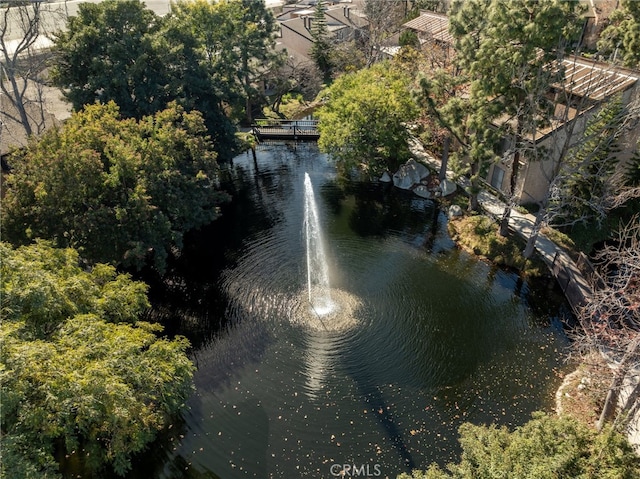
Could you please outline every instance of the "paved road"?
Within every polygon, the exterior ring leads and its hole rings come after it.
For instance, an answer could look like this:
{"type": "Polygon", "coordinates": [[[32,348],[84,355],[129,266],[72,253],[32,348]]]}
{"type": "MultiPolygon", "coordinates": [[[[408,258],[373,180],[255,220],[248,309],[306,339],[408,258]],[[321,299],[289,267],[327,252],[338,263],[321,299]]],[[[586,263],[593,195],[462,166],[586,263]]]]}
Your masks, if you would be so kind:
{"type": "MultiPolygon", "coordinates": [[[[64,29],[67,17],[77,15],[79,5],[82,3],[99,3],[104,0],[66,0],[68,1],[46,2],[39,5],[43,14],[44,24],[46,32],[55,32],[64,29]]],[[[14,14],[9,17],[9,27],[4,39],[6,41],[14,41],[23,37],[23,30],[20,28],[19,17],[14,14]]],[[[170,4],[171,0],[144,0],[147,7],[159,15],[165,15],[170,12],[171,7],[170,4]]],[[[284,4],[284,0],[264,0],[267,8],[275,8],[284,4]]],[[[50,45],[46,41],[42,41],[40,46],[45,47],[50,45]]],[[[12,8],[18,13],[16,7],[12,8]]]]}
{"type": "MultiPolygon", "coordinates": [[[[45,34],[61,30],[65,28],[67,16],[72,16],[77,15],[80,3],[99,3],[104,0],[67,0],[69,1],[48,2],[40,4],[45,34]]],[[[4,40],[9,42],[18,40],[24,36],[23,30],[20,26],[20,18],[18,14],[18,8],[12,6],[9,16],[8,28],[4,40]]],[[[170,12],[170,0],[146,0],[145,5],[159,15],[164,15],[170,12]]],[[[38,44],[42,47],[49,46],[47,42],[43,40],[38,44]]]]}

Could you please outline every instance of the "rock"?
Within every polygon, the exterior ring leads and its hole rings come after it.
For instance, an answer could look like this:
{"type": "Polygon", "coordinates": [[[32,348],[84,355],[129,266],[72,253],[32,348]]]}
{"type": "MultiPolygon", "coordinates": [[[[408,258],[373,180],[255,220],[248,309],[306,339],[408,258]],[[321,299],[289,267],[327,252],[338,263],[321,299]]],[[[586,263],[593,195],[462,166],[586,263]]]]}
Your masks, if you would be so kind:
{"type": "Polygon", "coordinates": [[[421,180],[429,176],[429,171],[426,166],[419,163],[412,159],[411,159],[404,164],[400,166],[399,170],[393,175],[393,185],[402,189],[410,189],[415,185],[420,184],[421,180]]]}
{"type": "Polygon", "coordinates": [[[463,216],[464,213],[462,209],[459,205],[451,205],[448,210],[448,217],[450,218],[459,217],[463,216]]]}
{"type": "Polygon", "coordinates": [[[457,188],[457,185],[453,182],[449,180],[445,179],[441,182],[439,187],[442,193],[442,196],[446,196],[451,194],[455,192],[457,188]]]}
{"type": "Polygon", "coordinates": [[[392,182],[392,179],[390,175],[387,171],[385,171],[380,178],[379,181],[387,183],[392,182]]]}
{"type": "Polygon", "coordinates": [[[434,196],[433,192],[428,189],[427,186],[423,185],[419,185],[413,189],[413,192],[418,196],[424,198],[430,199],[434,197],[434,196]]]}

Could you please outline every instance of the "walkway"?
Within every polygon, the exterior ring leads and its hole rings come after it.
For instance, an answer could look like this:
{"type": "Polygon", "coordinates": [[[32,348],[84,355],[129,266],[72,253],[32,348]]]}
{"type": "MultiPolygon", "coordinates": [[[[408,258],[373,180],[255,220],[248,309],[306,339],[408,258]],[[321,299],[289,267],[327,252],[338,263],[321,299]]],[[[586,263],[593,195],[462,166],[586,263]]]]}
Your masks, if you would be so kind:
{"type": "MultiPolygon", "coordinates": [[[[535,245],[535,249],[547,265],[550,271],[561,287],[574,312],[576,314],[592,293],[592,287],[572,257],[562,248],[557,245],[543,234],[539,234],[535,245]]],[[[530,237],[536,217],[530,214],[524,214],[512,208],[509,224],[510,228],[526,241],[530,237]]],[[[505,208],[505,203],[487,191],[481,190],[478,199],[481,206],[487,213],[495,218],[501,218],[505,208]]],[[[439,171],[441,165],[441,161],[429,155],[418,141],[414,139],[411,145],[411,151],[419,159],[439,171]]],[[[447,170],[447,177],[453,181],[453,172],[447,170]]],[[[464,187],[469,185],[459,184],[464,187]]]]}
{"type": "Polygon", "coordinates": [[[258,120],[252,127],[252,132],[259,141],[272,139],[273,140],[298,140],[317,141],[319,137],[318,120],[293,120],[271,119],[258,120]]]}

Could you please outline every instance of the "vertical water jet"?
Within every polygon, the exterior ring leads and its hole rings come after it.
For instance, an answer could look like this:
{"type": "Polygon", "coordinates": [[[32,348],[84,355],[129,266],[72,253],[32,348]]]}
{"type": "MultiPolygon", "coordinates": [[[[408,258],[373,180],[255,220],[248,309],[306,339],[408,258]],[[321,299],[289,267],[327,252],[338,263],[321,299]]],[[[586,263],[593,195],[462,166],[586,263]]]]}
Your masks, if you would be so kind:
{"type": "Polygon", "coordinates": [[[317,315],[322,316],[328,314],[334,310],[334,304],[331,298],[328,267],[315,197],[309,174],[305,172],[304,230],[306,243],[307,277],[308,300],[311,307],[317,315]]]}

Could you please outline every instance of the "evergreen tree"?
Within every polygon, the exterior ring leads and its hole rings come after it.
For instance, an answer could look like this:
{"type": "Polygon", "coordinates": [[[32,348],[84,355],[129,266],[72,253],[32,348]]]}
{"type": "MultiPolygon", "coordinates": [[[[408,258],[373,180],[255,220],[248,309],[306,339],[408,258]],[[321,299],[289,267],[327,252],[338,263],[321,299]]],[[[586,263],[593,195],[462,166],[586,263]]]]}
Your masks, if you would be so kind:
{"type": "Polygon", "coordinates": [[[448,464],[445,471],[434,464],[426,471],[414,471],[411,475],[403,474],[397,479],[502,479],[507,478],[530,479],[596,479],[607,478],[632,479],[637,477],[640,460],[624,437],[612,431],[600,434],[573,419],[536,413],[530,421],[512,432],[505,427],[481,426],[465,423],[460,428],[460,441],[463,450],[460,462],[456,464],[448,464]]]}
{"type": "Polygon", "coordinates": [[[322,73],[325,80],[329,80],[331,76],[332,68],[331,56],[333,48],[332,44],[328,37],[328,29],[325,16],[325,8],[322,0],[317,1],[311,23],[311,34],[313,41],[311,51],[311,55],[317,66],[322,73]]]}
{"type": "Polygon", "coordinates": [[[611,59],[617,61],[621,61],[625,66],[633,68],[640,66],[640,2],[633,0],[622,0],[620,8],[615,10],[611,15],[609,19],[609,24],[602,32],[597,47],[604,54],[609,54],[611,59]]]}
{"type": "MultiPolygon", "coordinates": [[[[503,129],[504,133],[513,139],[509,194],[513,195],[517,184],[521,152],[529,147],[526,137],[533,134],[549,121],[554,105],[546,96],[551,84],[562,80],[562,70],[557,68],[555,62],[563,57],[565,50],[578,31],[578,2],[559,0],[464,0],[455,2],[451,9],[450,28],[455,40],[457,65],[463,70],[470,83],[470,99],[475,104],[488,103],[495,116],[486,119],[503,129]]],[[[506,210],[501,230],[506,234],[510,209],[509,205],[506,210]]]]}
{"type": "Polygon", "coordinates": [[[620,150],[618,143],[622,131],[621,127],[625,113],[620,95],[611,100],[599,110],[595,116],[588,121],[582,139],[569,153],[564,168],[572,172],[558,188],[549,206],[549,210],[554,216],[553,224],[559,225],[580,222],[584,223],[600,216],[599,212],[593,210],[611,191],[610,183],[611,177],[618,170],[619,162],[616,155],[620,150]]]}

